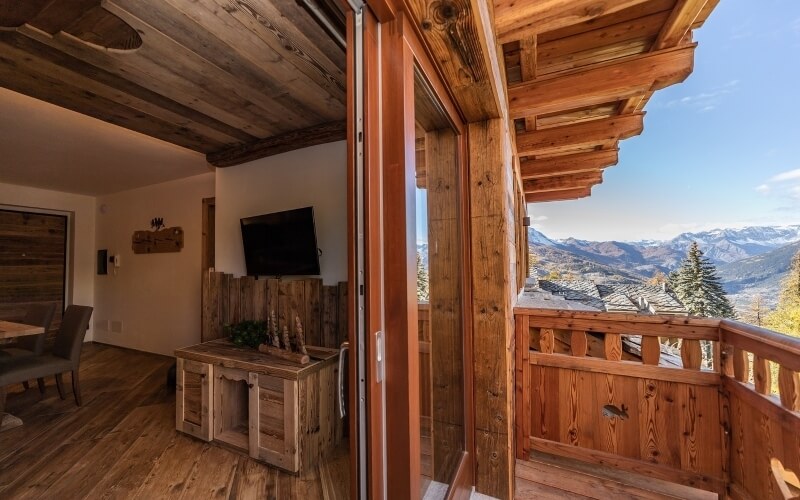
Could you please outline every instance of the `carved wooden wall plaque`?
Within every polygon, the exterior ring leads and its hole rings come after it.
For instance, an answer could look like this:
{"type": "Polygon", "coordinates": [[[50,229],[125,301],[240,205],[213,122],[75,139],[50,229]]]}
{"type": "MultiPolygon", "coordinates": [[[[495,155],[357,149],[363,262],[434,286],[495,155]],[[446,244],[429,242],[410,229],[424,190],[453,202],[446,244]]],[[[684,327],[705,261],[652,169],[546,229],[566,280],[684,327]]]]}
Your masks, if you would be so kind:
{"type": "Polygon", "coordinates": [[[184,233],[181,227],[171,227],[153,231],[135,231],[132,237],[132,248],[135,254],[178,252],[184,247],[184,233]]]}

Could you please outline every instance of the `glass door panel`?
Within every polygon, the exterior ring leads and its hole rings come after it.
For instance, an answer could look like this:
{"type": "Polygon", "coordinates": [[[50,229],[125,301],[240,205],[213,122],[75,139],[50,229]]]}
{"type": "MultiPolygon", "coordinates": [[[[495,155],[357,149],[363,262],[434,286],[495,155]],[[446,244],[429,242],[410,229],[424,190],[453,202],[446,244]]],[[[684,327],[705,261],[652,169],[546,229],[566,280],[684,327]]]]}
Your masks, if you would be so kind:
{"type": "Polygon", "coordinates": [[[434,94],[420,72],[415,71],[415,176],[418,324],[420,374],[421,498],[444,498],[457,473],[465,448],[464,382],[463,239],[461,219],[461,177],[459,151],[459,138],[434,94]]]}

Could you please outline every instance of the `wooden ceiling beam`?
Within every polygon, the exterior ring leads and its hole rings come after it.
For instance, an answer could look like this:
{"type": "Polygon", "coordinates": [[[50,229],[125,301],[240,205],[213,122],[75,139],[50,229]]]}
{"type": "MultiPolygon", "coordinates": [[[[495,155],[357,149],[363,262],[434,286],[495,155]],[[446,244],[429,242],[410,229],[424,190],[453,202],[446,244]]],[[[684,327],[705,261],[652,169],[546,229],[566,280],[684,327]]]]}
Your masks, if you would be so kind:
{"type": "Polygon", "coordinates": [[[518,133],[516,139],[518,156],[527,156],[557,153],[566,150],[595,146],[605,145],[640,134],[643,129],[643,121],[644,113],[635,113],[626,115],[616,116],[569,125],[540,130],[518,133]]]}
{"type": "Polygon", "coordinates": [[[575,70],[509,86],[509,95],[510,117],[514,119],[524,118],[528,116],[563,111],[625,99],[683,81],[692,71],[696,43],[687,46],[619,59],[611,62],[598,64],[575,70]]]}
{"type": "Polygon", "coordinates": [[[674,47],[680,43],[691,29],[700,16],[709,0],[678,0],[678,1],[657,37],[652,50],[660,50],[665,48],[674,47]]]}
{"type": "MultiPolygon", "coordinates": [[[[677,46],[683,42],[697,24],[702,24],[704,17],[709,16],[711,9],[715,7],[719,0],[678,0],[663,25],[651,48],[652,52],[677,46]]],[[[619,110],[620,114],[628,113],[643,109],[652,95],[652,91],[639,96],[633,96],[620,103],[619,110]]]]}
{"type": "Polygon", "coordinates": [[[611,1],[589,0],[495,0],[494,14],[498,40],[501,44],[520,39],[528,35],[545,32],[588,21],[609,14],[640,4],[645,3],[649,0],[619,0],[611,1]]]}
{"type": "Polygon", "coordinates": [[[538,193],[526,193],[525,196],[526,203],[552,202],[555,201],[567,201],[591,196],[592,187],[585,187],[567,190],[538,193]]]}
{"type": "Polygon", "coordinates": [[[206,156],[208,163],[217,167],[228,167],[298,149],[342,140],[346,140],[346,121],[337,121],[290,132],[267,138],[251,143],[222,150],[217,152],[211,153],[206,156]]]}
{"type": "Polygon", "coordinates": [[[523,180],[528,179],[579,173],[597,171],[609,166],[616,165],[618,161],[618,150],[604,150],[540,159],[524,160],[520,161],[520,172],[523,180]]]}
{"type": "Polygon", "coordinates": [[[408,0],[411,16],[438,64],[458,106],[468,123],[503,117],[507,106],[505,87],[496,45],[493,20],[486,0],[464,0],[456,2],[432,2],[428,0],[408,0]]]}
{"type": "Polygon", "coordinates": [[[580,188],[590,187],[596,184],[602,183],[602,172],[598,171],[596,172],[589,172],[541,178],[529,179],[523,181],[523,190],[527,193],[535,193],[553,191],[557,191],[580,188]]]}

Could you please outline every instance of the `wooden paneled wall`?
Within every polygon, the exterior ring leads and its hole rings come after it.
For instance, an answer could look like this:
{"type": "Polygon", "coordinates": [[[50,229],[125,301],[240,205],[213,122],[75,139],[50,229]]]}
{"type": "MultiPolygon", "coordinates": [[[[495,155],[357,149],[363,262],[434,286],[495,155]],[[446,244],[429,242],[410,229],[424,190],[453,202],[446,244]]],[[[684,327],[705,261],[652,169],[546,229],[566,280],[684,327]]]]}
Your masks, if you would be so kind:
{"type": "Polygon", "coordinates": [[[347,285],[344,281],[335,286],[324,286],[321,279],[283,280],[275,279],[257,279],[251,276],[238,277],[220,272],[204,272],[202,284],[202,342],[224,337],[224,326],[246,320],[266,320],[274,310],[280,326],[287,325],[293,331],[295,315],[303,322],[307,345],[336,348],[347,339],[347,285]]]}
{"type": "Polygon", "coordinates": [[[24,318],[28,306],[38,303],[57,303],[56,310],[50,330],[55,332],[60,324],[64,306],[67,229],[67,216],[6,210],[0,210],[0,320],[18,320],[24,318]]]}

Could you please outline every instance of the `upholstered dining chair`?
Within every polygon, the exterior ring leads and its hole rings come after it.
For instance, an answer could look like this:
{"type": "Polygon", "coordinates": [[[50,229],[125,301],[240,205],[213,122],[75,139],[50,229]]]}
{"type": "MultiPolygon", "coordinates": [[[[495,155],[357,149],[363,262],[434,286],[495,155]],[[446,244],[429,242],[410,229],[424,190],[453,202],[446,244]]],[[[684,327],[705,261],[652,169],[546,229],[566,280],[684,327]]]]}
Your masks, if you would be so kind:
{"type": "Polygon", "coordinates": [[[0,413],[4,411],[6,395],[6,386],[25,381],[55,375],[60,398],[64,399],[64,392],[62,378],[62,373],[71,372],[72,386],[76,404],[81,407],[82,403],[79,385],[79,370],[81,349],[93,308],[88,306],[70,305],[65,312],[51,352],[37,356],[17,358],[3,363],[0,372],[0,413]]]}
{"type": "MultiPolygon", "coordinates": [[[[43,304],[32,304],[27,308],[25,317],[20,321],[24,324],[38,326],[42,327],[44,330],[43,334],[19,337],[15,343],[0,346],[0,368],[7,359],[36,356],[43,353],[48,332],[54,316],[56,308],[56,303],[52,302],[43,304]]],[[[44,379],[39,379],[39,388],[41,393],[44,393],[44,379]]],[[[23,384],[26,390],[29,388],[28,381],[24,381],[23,384]]]]}
{"type": "Polygon", "coordinates": [[[52,302],[43,304],[33,304],[27,308],[25,318],[20,322],[28,325],[41,326],[44,330],[43,334],[19,337],[14,344],[0,346],[0,357],[11,357],[39,355],[43,353],[46,337],[54,316],[56,307],[56,303],[52,302]]]}

